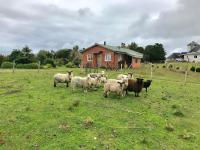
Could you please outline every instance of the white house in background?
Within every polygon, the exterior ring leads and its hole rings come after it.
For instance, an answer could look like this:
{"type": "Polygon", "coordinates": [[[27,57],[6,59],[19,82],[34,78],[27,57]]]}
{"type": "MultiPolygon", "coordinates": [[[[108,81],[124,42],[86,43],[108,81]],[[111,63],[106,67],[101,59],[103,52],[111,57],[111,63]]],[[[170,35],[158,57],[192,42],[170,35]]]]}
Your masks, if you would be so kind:
{"type": "Polygon", "coordinates": [[[200,45],[196,42],[193,41],[187,45],[188,47],[189,52],[185,53],[184,55],[184,59],[185,61],[194,62],[200,62],[200,45]]]}

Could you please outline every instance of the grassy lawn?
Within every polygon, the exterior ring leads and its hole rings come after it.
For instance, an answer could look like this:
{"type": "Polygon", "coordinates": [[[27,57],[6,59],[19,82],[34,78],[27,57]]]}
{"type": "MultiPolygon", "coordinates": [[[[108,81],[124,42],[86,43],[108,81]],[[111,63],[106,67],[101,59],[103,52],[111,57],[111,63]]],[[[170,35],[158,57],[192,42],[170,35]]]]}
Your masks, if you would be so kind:
{"type": "MultiPolygon", "coordinates": [[[[81,89],[72,92],[71,88],[66,88],[64,84],[54,88],[52,79],[54,74],[58,72],[64,73],[69,69],[63,68],[41,70],[38,74],[37,70],[17,70],[13,74],[11,70],[0,70],[0,149],[96,149],[184,149],[200,149],[200,125],[199,121],[200,115],[200,73],[194,73],[190,72],[185,86],[183,83],[184,79],[184,74],[179,72],[166,70],[161,67],[153,69],[153,83],[147,94],[143,91],[138,98],[132,93],[121,99],[111,93],[107,98],[103,98],[103,89],[102,87],[97,90],[91,90],[87,93],[83,93],[81,89]]],[[[138,70],[134,70],[135,76],[149,79],[150,71],[145,67],[138,70]]],[[[114,78],[121,72],[107,71],[109,78],[114,78]]],[[[78,69],[73,69],[75,75],[79,75],[84,76],[84,70],[78,69]]],[[[131,70],[126,70],[122,73],[129,72],[131,70]]]]}

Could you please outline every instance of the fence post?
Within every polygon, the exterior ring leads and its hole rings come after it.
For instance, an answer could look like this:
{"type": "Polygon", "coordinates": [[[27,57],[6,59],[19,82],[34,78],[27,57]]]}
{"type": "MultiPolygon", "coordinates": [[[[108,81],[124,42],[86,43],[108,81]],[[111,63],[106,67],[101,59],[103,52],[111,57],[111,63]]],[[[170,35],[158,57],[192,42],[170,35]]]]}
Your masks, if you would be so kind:
{"type": "Polygon", "coordinates": [[[13,62],[13,67],[12,71],[14,74],[15,70],[15,59],[13,62]]]}
{"type": "Polygon", "coordinates": [[[152,62],[151,64],[151,80],[153,76],[152,67],[152,62]]]}

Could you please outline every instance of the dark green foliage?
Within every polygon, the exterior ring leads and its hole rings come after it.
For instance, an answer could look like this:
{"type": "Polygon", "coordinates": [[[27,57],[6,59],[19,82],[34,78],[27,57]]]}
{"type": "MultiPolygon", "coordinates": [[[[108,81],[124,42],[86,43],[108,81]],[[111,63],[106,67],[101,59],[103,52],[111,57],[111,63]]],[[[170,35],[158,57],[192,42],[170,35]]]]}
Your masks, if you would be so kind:
{"type": "Polygon", "coordinates": [[[21,58],[17,58],[15,61],[16,64],[27,64],[32,63],[32,60],[30,58],[26,57],[19,57],[21,58]]]}
{"type": "Polygon", "coordinates": [[[67,68],[75,68],[76,67],[74,63],[70,62],[69,61],[66,65],[67,68]]]}
{"type": "Polygon", "coordinates": [[[196,68],[193,66],[189,69],[194,72],[196,68]]]}
{"type": "Polygon", "coordinates": [[[2,55],[0,55],[0,67],[2,63],[7,60],[7,57],[2,55]]]}
{"type": "Polygon", "coordinates": [[[4,62],[1,64],[1,68],[12,68],[13,67],[13,63],[9,62],[4,62]]]}
{"type": "Polygon", "coordinates": [[[28,64],[18,64],[17,63],[16,68],[23,69],[38,69],[38,64],[36,63],[32,63],[28,64]]]}
{"type": "Polygon", "coordinates": [[[165,64],[164,66],[163,64],[163,68],[166,68],[165,64]]]}
{"type": "Polygon", "coordinates": [[[22,57],[23,57],[23,54],[20,50],[14,49],[8,57],[10,61],[13,61],[22,57]]]}
{"type": "Polygon", "coordinates": [[[47,58],[52,59],[54,58],[54,51],[50,51],[52,52],[45,50],[40,50],[37,55],[37,59],[42,63],[40,64],[45,64],[45,61],[47,58]]]}
{"type": "Polygon", "coordinates": [[[197,69],[196,67],[196,72],[200,72],[200,67],[198,67],[197,69]]]}
{"type": "Polygon", "coordinates": [[[181,68],[177,67],[175,68],[178,70],[181,68]]]}
{"type": "Polygon", "coordinates": [[[153,62],[164,62],[166,58],[165,57],[166,53],[164,49],[162,44],[158,43],[157,43],[153,45],[149,45],[145,47],[144,56],[144,61],[153,62]]]}
{"type": "Polygon", "coordinates": [[[179,110],[174,111],[173,115],[174,113],[174,115],[179,117],[183,117],[184,115],[182,111],[178,109],[179,110]]]}
{"type": "Polygon", "coordinates": [[[44,63],[45,64],[51,64],[51,65],[54,69],[56,66],[55,61],[53,59],[47,58],[44,63]]]}

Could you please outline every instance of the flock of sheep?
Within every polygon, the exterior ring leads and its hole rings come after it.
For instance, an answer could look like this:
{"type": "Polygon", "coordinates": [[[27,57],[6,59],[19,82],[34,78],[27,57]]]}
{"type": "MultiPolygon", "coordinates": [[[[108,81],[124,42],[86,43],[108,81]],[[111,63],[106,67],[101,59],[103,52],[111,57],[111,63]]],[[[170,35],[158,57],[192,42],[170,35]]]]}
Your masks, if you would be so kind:
{"type": "Polygon", "coordinates": [[[67,73],[65,74],[58,73],[54,75],[54,86],[55,88],[58,83],[66,83],[67,88],[69,86],[69,82],[73,90],[78,87],[83,88],[84,92],[87,92],[87,90],[93,88],[97,88],[101,86],[103,83],[104,87],[104,97],[107,97],[110,92],[116,93],[118,95],[122,97],[123,97],[128,94],[128,91],[133,92],[134,92],[136,97],[140,95],[139,94],[142,90],[142,88],[145,88],[147,93],[147,88],[149,88],[151,84],[152,80],[147,80],[145,81],[141,78],[134,78],[132,73],[128,73],[127,75],[123,74],[119,74],[116,79],[108,79],[108,78],[104,71],[103,71],[100,73],[91,73],[86,76],[87,77],[74,76],[72,72],[73,71],[67,71],[67,73]]]}

